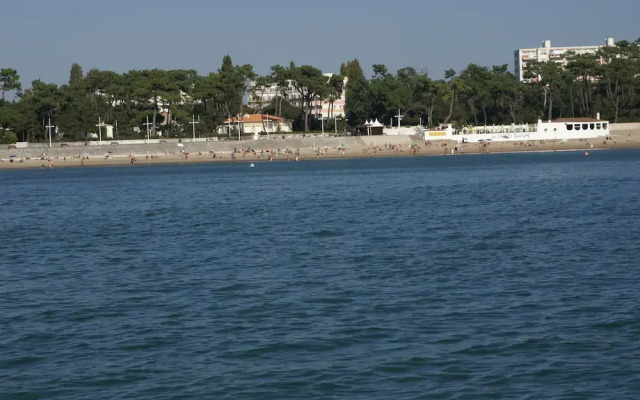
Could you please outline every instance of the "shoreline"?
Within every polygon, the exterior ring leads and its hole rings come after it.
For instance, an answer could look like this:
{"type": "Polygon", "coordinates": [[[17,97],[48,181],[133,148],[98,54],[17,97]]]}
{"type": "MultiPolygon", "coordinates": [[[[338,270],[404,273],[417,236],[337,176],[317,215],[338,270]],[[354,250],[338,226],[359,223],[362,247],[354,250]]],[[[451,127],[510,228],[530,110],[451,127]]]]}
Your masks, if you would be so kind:
{"type": "MultiPolygon", "coordinates": [[[[336,148],[328,150],[323,153],[319,150],[299,149],[299,161],[329,160],[402,157],[457,156],[471,155],[561,152],[585,152],[601,150],[634,149],[640,148],[640,143],[617,143],[604,141],[598,144],[585,142],[575,143],[545,143],[521,145],[508,142],[495,142],[486,146],[472,144],[458,145],[443,143],[426,145],[422,144],[418,149],[404,148],[397,150],[395,148],[365,147],[341,150],[336,148]]],[[[221,151],[214,155],[201,153],[187,155],[171,153],[148,155],[119,155],[103,157],[89,157],[85,159],[78,156],[68,156],[48,158],[15,160],[0,159],[0,170],[50,169],[55,168],[82,168],[136,166],[175,165],[220,163],[232,164],[237,163],[288,162],[297,162],[295,154],[287,153],[255,152],[235,153],[236,157],[232,159],[231,151],[227,152],[221,151]],[[136,158],[135,162],[131,164],[131,158],[136,158]],[[49,168],[49,158],[53,164],[49,168]],[[270,160],[269,154],[274,154],[270,160]]]]}

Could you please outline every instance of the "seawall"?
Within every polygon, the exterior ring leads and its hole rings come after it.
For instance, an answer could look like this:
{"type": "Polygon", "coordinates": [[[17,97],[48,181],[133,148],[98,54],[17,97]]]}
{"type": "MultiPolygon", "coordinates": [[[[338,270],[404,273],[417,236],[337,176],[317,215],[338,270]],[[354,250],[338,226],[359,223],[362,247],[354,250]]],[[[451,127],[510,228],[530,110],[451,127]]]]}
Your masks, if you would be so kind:
{"type": "Polygon", "coordinates": [[[170,155],[185,152],[192,154],[207,154],[211,152],[222,153],[231,153],[236,149],[271,150],[276,149],[296,151],[298,149],[307,151],[326,147],[331,149],[341,147],[353,150],[377,146],[382,148],[386,144],[408,147],[420,138],[408,136],[389,136],[333,137],[310,136],[302,137],[232,141],[192,141],[184,138],[181,142],[176,141],[140,143],[131,144],[124,140],[115,140],[103,141],[101,146],[94,143],[87,145],[83,142],[61,143],[53,143],[52,148],[44,143],[30,143],[25,147],[11,148],[7,145],[3,145],[0,149],[0,159],[7,160],[12,156],[25,159],[55,158],[75,158],[85,156],[93,158],[110,156],[117,157],[156,155],[170,155]]]}

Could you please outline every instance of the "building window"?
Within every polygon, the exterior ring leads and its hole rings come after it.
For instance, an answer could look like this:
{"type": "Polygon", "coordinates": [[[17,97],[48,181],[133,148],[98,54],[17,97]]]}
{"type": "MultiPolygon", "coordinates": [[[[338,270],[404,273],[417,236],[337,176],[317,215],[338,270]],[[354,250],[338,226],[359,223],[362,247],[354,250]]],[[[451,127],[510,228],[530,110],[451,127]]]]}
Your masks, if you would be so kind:
{"type": "Polygon", "coordinates": [[[584,123],[586,124],[582,124],[582,128],[583,130],[587,130],[588,128],[588,124],[584,123]]]}
{"type": "Polygon", "coordinates": [[[576,131],[580,130],[580,124],[575,124],[574,127],[576,131]]]}
{"type": "Polygon", "coordinates": [[[566,127],[568,131],[574,130],[573,129],[573,125],[571,124],[567,124],[566,127]]]}
{"type": "Polygon", "coordinates": [[[599,130],[601,129],[601,124],[599,123],[596,124],[596,129],[599,130]]]}
{"type": "Polygon", "coordinates": [[[605,129],[607,129],[607,124],[605,123],[602,124],[603,129],[607,130],[605,129]]]}
{"type": "Polygon", "coordinates": [[[595,126],[595,124],[593,123],[590,124],[590,129],[593,130],[594,130],[595,126]]]}

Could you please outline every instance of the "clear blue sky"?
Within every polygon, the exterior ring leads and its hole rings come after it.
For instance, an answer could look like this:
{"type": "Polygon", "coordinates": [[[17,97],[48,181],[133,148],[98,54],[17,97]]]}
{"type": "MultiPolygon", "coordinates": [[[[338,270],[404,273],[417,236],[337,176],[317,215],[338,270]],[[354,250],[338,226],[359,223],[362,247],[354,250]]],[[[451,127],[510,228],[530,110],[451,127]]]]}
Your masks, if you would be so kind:
{"type": "Polygon", "coordinates": [[[446,68],[460,70],[470,63],[488,66],[507,63],[513,71],[513,51],[518,48],[537,47],[547,38],[554,45],[590,45],[604,43],[606,37],[633,41],[639,37],[640,0],[540,0],[530,1],[508,0],[397,0],[393,1],[371,0],[274,0],[268,1],[154,0],[0,0],[0,67],[17,69],[25,88],[35,79],[61,84],[67,82],[72,63],[79,62],[85,73],[94,68],[122,73],[134,69],[195,69],[202,75],[218,70],[225,54],[229,54],[235,64],[252,64],[258,74],[266,74],[274,64],[309,64],[328,72],[339,72],[340,64],[352,58],[358,58],[367,76],[371,74],[371,64],[384,64],[392,71],[408,66],[427,70],[432,77],[441,78],[446,68]]]}

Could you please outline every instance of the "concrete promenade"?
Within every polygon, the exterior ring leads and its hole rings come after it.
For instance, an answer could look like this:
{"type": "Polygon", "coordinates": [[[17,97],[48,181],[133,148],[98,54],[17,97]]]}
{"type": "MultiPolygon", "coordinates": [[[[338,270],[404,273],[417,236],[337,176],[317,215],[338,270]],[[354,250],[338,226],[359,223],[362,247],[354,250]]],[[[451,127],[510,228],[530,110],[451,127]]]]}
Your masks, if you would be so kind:
{"type": "Polygon", "coordinates": [[[0,149],[0,159],[7,160],[13,155],[17,158],[28,159],[53,158],[70,158],[87,156],[91,158],[111,156],[111,157],[134,156],[140,158],[149,155],[179,155],[186,152],[192,155],[200,153],[208,154],[212,151],[221,154],[231,154],[234,150],[249,149],[259,151],[280,150],[302,151],[306,152],[318,149],[343,147],[350,150],[376,146],[384,146],[385,143],[403,146],[409,146],[419,138],[414,137],[400,136],[324,137],[316,136],[301,138],[289,138],[283,139],[279,136],[275,139],[214,141],[199,141],[193,142],[188,139],[169,141],[165,143],[151,143],[129,144],[125,141],[110,140],[104,141],[102,145],[86,145],[82,142],[64,143],[53,143],[51,147],[43,143],[29,143],[26,148],[11,148],[7,145],[3,145],[0,149]]]}

